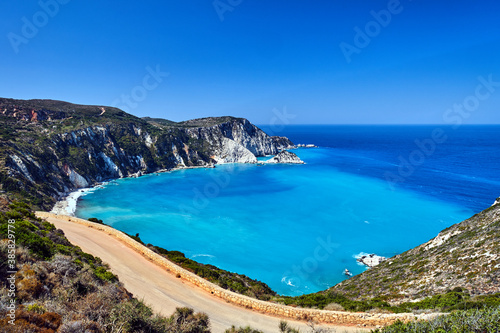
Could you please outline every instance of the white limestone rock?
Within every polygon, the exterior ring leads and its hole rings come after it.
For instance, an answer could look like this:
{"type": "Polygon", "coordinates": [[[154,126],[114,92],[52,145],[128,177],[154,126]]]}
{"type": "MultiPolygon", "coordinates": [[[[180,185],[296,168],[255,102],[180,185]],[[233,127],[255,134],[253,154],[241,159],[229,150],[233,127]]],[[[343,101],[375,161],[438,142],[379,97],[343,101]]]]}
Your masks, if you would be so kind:
{"type": "Polygon", "coordinates": [[[358,258],[357,261],[371,268],[380,264],[381,262],[386,260],[388,258],[381,256],[379,256],[374,254],[370,254],[368,255],[364,255],[358,258]]]}
{"type": "Polygon", "coordinates": [[[68,175],[71,182],[76,188],[84,188],[89,187],[89,184],[85,178],[72,169],[70,169],[68,175]]]}
{"type": "Polygon", "coordinates": [[[10,155],[11,160],[13,161],[17,168],[30,182],[34,183],[32,176],[24,163],[20,157],[16,155],[10,155]]]}
{"type": "Polygon", "coordinates": [[[104,152],[100,152],[100,155],[103,160],[104,160],[105,164],[107,170],[111,172],[118,178],[123,178],[123,175],[121,171],[116,164],[112,161],[110,157],[105,154],[104,152]]]}
{"type": "Polygon", "coordinates": [[[256,126],[252,124],[246,119],[239,119],[233,118],[226,122],[206,127],[205,126],[189,128],[185,129],[186,133],[190,136],[196,139],[201,139],[207,142],[214,147],[221,148],[225,143],[225,139],[229,139],[249,150],[255,156],[264,156],[277,154],[280,150],[294,148],[293,144],[288,138],[275,136],[271,137],[256,126]]]}
{"type": "Polygon", "coordinates": [[[233,140],[226,138],[222,139],[222,145],[221,150],[214,157],[218,164],[231,163],[257,163],[257,159],[255,155],[251,151],[239,144],[233,140]]]}
{"type": "Polygon", "coordinates": [[[282,151],[272,158],[264,162],[267,163],[271,163],[292,164],[305,164],[297,155],[291,152],[284,150],[282,151]]]}

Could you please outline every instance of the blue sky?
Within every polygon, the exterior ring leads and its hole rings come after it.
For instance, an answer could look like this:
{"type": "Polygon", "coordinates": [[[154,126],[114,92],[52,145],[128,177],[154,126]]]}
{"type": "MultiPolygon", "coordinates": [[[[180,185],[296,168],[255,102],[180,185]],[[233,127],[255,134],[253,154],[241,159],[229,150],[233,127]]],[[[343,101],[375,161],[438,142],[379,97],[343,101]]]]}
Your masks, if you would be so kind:
{"type": "Polygon", "coordinates": [[[198,117],[228,115],[245,117],[256,123],[269,124],[281,116],[283,123],[384,124],[445,124],[461,117],[464,123],[500,123],[500,3],[496,1],[443,1],[405,0],[377,1],[371,0],[327,1],[219,0],[149,1],[141,2],[125,0],[118,2],[62,0],[22,1],[5,0],[0,5],[0,96],[20,99],[49,98],[84,104],[116,105],[135,115],[166,118],[178,121],[198,117]],[[468,111],[454,111],[464,105],[468,111]]]}

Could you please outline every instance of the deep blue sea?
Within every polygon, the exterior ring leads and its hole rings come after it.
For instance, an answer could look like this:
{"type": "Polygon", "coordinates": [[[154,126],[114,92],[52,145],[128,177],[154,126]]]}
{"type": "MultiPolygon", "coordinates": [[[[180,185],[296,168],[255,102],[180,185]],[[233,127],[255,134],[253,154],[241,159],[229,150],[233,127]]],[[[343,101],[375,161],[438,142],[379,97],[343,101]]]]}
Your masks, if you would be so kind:
{"type": "MultiPolygon", "coordinates": [[[[93,190],[79,200],[76,215],[83,218],[98,217],[111,226],[131,234],[139,233],[144,242],[183,252],[190,258],[263,281],[280,294],[297,295],[323,290],[345,279],[343,272],[346,268],[356,275],[367,269],[355,261],[361,253],[373,253],[384,256],[395,255],[429,240],[444,228],[461,221],[490,206],[500,194],[500,126],[464,126],[459,128],[432,126],[287,126],[276,135],[288,136],[294,143],[317,144],[319,148],[293,150],[307,165],[221,165],[213,169],[194,169],[113,181],[104,188],[93,190]]],[[[271,132],[272,128],[260,127],[271,132]]]]}

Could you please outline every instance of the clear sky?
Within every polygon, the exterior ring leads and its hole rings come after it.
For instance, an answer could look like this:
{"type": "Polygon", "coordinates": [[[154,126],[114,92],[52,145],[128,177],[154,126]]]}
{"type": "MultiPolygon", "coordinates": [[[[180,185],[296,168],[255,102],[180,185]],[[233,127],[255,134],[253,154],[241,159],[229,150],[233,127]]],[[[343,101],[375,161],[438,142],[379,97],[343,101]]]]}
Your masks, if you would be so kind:
{"type": "Polygon", "coordinates": [[[496,0],[479,1],[373,0],[322,0],[312,1],[238,0],[88,1],[66,0],[19,1],[5,0],[0,5],[0,96],[21,99],[43,98],[63,100],[79,104],[115,105],[135,115],[166,118],[177,121],[200,117],[226,115],[245,117],[258,124],[280,121],[293,124],[313,123],[356,124],[432,123],[444,124],[460,118],[465,123],[500,123],[500,2],[496,0]]]}

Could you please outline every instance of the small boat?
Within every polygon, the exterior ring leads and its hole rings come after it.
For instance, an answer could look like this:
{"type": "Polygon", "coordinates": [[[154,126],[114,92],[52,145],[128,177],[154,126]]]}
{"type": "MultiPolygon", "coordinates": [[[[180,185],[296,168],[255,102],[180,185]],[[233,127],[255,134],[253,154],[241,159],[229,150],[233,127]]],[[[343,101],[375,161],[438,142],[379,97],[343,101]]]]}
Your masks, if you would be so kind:
{"type": "Polygon", "coordinates": [[[352,276],[352,273],[347,269],[344,270],[344,275],[349,276],[349,277],[352,276]]]}

